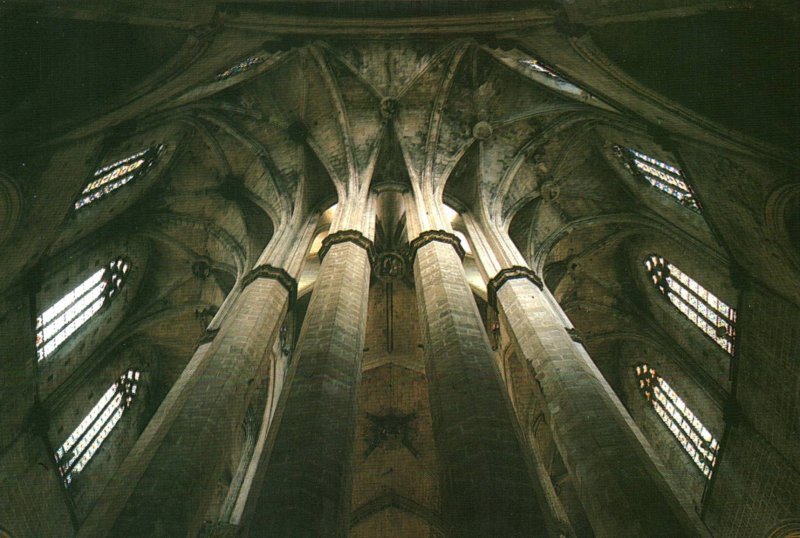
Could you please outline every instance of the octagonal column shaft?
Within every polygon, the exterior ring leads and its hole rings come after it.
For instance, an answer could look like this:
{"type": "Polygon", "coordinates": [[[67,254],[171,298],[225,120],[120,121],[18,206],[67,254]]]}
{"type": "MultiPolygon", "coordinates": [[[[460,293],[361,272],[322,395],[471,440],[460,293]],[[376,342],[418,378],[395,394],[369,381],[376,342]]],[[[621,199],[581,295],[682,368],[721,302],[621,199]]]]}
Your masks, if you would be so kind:
{"type": "Polygon", "coordinates": [[[508,252],[512,252],[515,263],[522,259],[510,240],[474,222],[468,222],[470,235],[476,239],[476,254],[486,273],[497,267],[502,267],[487,285],[490,304],[496,307],[506,321],[507,330],[518,354],[531,364],[544,400],[544,407],[556,444],[564,462],[573,477],[582,505],[597,537],[637,536],[660,536],[667,537],[704,535],[706,531],[696,515],[684,509],[667,484],[661,464],[635,424],[580,343],[574,341],[556,310],[558,306],[548,298],[539,277],[525,265],[510,265],[508,252]],[[503,242],[504,248],[488,247],[503,242]]]}
{"type": "MultiPolygon", "coordinates": [[[[204,515],[203,511],[213,491],[214,476],[212,470],[227,458],[230,447],[230,432],[236,430],[244,417],[252,392],[247,389],[267,361],[296,288],[294,278],[282,268],[262,263],[239,280],[232,294],[211,324],[211,329],[137,441],[80,530],[79,536],[184,536],[196,533],[204,515]]],[[[309,248],[313,229],[306,225],[290,230],[296,239],[290,250],[285,249],[261,260],[285,263],[295,274],[299,269],[298,261],[309,248]]]]}
{"type": "MultiPolygon", "coordinates": [[[[543,514],[541,497],[536,489],[511,414],[511,407],[502,385],[486,334],[462,265],[463,251],[456,236],[441,230],[427,230],[412,238],[413,264],[421,325],[424,329],[426,366],[437,450],[443,466],[443,515],[453,536],[532,536],[559,535],[557,525],[543,514]]],[[[416,234],[423,220],[409,216],[409,233],[416,234]]],[[[407,194],[406,208],[414,208],[414,200],[407,194]]]]}
{"type": "Polygon", "coordinates": [[[355,432],[357,403],[356,395],[361,373],[361,361],[365,336],[372,242],[356,229],[331,233],[323,242],[320,254],[322,261],[286,382],[253,486],[254,495],[248,502],[242,520],[249,536],[344,536],[347,532],[347,516],[350,499],[350,469],[355,432]]]}

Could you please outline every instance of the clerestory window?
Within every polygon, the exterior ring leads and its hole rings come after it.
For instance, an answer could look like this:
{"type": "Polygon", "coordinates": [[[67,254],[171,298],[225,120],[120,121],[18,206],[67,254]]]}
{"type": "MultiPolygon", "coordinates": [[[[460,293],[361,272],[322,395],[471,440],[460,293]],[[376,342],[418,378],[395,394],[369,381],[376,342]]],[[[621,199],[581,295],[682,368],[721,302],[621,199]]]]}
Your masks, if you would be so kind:
{"type": "Polygon", "coordinates": [[[674,265],[662,257],[652,253],[644,259],[644,265],[654,286],[685,316],[690,320],[729,354],[733,355],[735,335],[736,310],[728,305],[706,289],[674,265]]]}
{"type": "Polygon", "coordinates": [[[122,257],[118,257],[96,271],[79,285],[39,315],[36,319],[36,349],[39,362],[48,357],[65,341],[115,297],[124,284],[130,267],[129,261],[122,257]]]}
{"type": "Polygon", "coordinates": [[[267,59],[263,56],[251,56],[232,66],[226,70],[218,74],[215,78],[217,81],[221,81],[246,71],[259,64],[263,63],[267,59]]]}
{"type": "Polygon", "coordinates": [[[635,372],[641,392],[654,409],[658,415],[695,464],[707,478],[711,478],[719,449],[719,444],[717,440],[672,388],[664,378],[659,375],[655,369],[643,363],[635,367],[635,372]]]}
{"type": "Polygon", "coordinates": [[[633,175],[645,181],[657,189],[669,195],[682,205],[696,212],[701,212],[701,207],[695,196],[693,189],[686,181],[684,174],[679,168],[651,157],[634,149],[615,145],[614,150],[618,157],[622,159],[624,165],[633,175]]]}
{"type": "Polygon", "coordinates": [[[55,459],[64,484],[69,486],[73,480],[75,475],[81,472],[86,466],[112,431],[124,414],[131,406],[136,394],[141,374],[138,370],[129,369],[110,386],[97,403],[59,448],[55,451],[55,459]]]}
{"type": "Polygon", "coordinates": [[[155,164],[158,158],[166,146],[162,144],[145,149],[111,164],[102,167],[95,171],[92,178],[84,188],[79,199],[75,203],[73,207],[77,210],[107,195],[125,185],[145,175],[155,164]]]}

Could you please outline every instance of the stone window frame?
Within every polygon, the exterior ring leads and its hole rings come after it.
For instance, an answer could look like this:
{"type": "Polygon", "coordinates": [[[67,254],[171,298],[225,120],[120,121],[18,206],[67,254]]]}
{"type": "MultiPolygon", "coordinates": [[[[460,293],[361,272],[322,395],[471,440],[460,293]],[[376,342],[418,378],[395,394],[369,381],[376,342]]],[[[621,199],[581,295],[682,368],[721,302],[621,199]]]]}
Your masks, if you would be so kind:
{"type": "Polygon", "coordinates": [[[114,382],[53,454],[54,460],[65,487],[69,487],[74,479],[91,461],[114,430],[124,414],[132,406],[142,375],[141,370],[129,366],[114,382]],[[77,453],[73,451],[73,447],[80,447],[77,453]]]}
{"type": "Polygon", "coordinates": [[[638,362],[632,369],[636,378],[638,390],[657,414],[663,424],[697,468],[709,481],[712,477],[719,458],[721,443],[690,408],[658,371],[646,362],[638,362]]]}
{"type": "Polygon", "coordinates": [[[706,336],[731,357],[735,356],[737,310],[709,290],[662,255],[652,252],[644,256],[642,264],[651,286],[670,302],[673,308],[678,311],[706,336]],[[670,279],[673,271],[685,278],[670,279]],[[709,332],[712,327],[716,331],[713,336],[709,332]],[[692,289],[691,283],[695,285],[697,289],[692,289]],[[690,316],[694,313],[695,320],[690,316]]]}
{"type": "Polygon", "coordinates": [[[615,143],[611,145],[613,153],[631,175],[650,186],[662,194],[670,197],[673,201],[697,214],[702,214],[703,209],[692,186],[681,169],[674,165],[656,158],[632,147],[615,143]]]}
{"type": "Polygon", "coordinates": [[[80,196],[73,204],[73,210],[78,211],[104,198],[122,187],[147,175],[156,164],[165,151],[167,145],[161,144],[152,145],[138,152],[101,167],[94,171],[89,181],[85,184],[80,196]]]}
{"type": "Polygon", "coordinates": [[[128,278],[132,263],[124,256],[118,256],[109,262],[98,268],[86,279],[64,295],[52,305],[37,315],[35,319],[35,348],[38,362],[45,360],[57,352],[63,344],[69,341],[92,319],[102,310],[108,307],[112,300],[124,286],[128,278]],[[50,335],[48,329],[55,323],[61,323],[58,329],[50,335]],[[56,339],[60,341],[51,346],[56,339]]]}

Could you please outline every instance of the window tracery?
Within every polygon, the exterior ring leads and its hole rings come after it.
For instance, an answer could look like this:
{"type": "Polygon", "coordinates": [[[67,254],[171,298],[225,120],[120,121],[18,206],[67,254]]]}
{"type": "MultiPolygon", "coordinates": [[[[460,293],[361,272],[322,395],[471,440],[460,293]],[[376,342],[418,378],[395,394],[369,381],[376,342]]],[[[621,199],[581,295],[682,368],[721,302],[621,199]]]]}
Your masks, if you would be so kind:
{"type": "Polygon", "coordinates": [[[735,334],[736,310],[728,305],[706,289],[674,265],[657,254],[652,254],[645,258],[644,264],[654,286],[669,299],[672,304],[724,350],[733,356],[735,334]]]}
{"type": "Polygon", "coordinates": [[[695,196],[693,189],[686,181],[683,173],[679,168],[651,157],[634,149],[615,145],[614,152],[622,160],[624,165],[633,175],[642,179],[657,189],[671,196],[680,204],[696,212],[701,212],[701,207],[695,196]]]}
{"type": "Polygon", "coordinates": [[[38,360],[41,361],[50,355],[116,295],[123,286],[130,267],[129,261],[122,257],[118,257],[96,271],[79,285],[36,317],[36,348],[38,360]]]}
{"type": "Polygon", "coordinates": [[[215,81],[221,81],[246,71],[255,66],[264,62],[266,58],[262,56],[255,55],[247,58],[215,76],[215,81]]]}
{"type": "Polygon", "coordinates": [[[76,475],[84,469],[125,413],[131,406],[136,394],[141,374],[138,370],[128,369],[116,382],[111,385],[92,409],[75,429],[55,452],[55,459],[64,484],[68,487],[76,475]]]}
{"type": "Polygon", "coordinates": [[[163,151],[165,146],[161,144],[146,149],[116,162],[102,167],[95,171],[92,180],[85,186],[79,199],[75,203],[73,207],[77,210],[103,197],[128,183],[145,175],[155,164],[159,156],[163,151]]]}
{"type": "Polygon", "coordinates": [[[719,442],[670,386],[665,379],[658,374],[655,369],[644,363],[634,367],[640,390],[653,407],[660,418],[706,478],[711,479],[719,450],[719,442]]]}

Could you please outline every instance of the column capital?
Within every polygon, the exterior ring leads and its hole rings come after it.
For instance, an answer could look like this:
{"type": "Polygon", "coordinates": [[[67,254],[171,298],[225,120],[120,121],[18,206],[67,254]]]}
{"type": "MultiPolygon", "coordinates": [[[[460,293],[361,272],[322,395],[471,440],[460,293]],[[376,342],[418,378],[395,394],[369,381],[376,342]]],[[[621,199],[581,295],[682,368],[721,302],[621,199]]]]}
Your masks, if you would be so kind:
{"type": "Polygon", "coordinates": [[[489,305],[496,309],[497,307],[497,293],[502,286],[508,281],[514,279],[527,279],[541,290],[543,289],[543,283],[540,277],[534,271],[527,267],[517,265],[500,270],[487,284],[487,293],[489,305]]]}
{"type": "Polygon", "coordinates": [[[254,268],[243,277],[241,286],[243,290],[257,279],[264,278],[274,279],[286,289],[289,294],[289,299],[288,303],[290,308],[294,305],[297,295],[297,282],[288,272],[281,268],[266,264],[262,264],[254,268]]]}
{"type": "Polygon", "coordinates": [[[421,232],[409,245],[410,249],[410,261],[413,265],[417,250],[430,243],[436,241],[449,244],[453,247],[461,260],[464,259],[465,253],[460,240],[456,235],[442,230],[430,230],[421,232]]]}
{"type": "Polygon", "coordinates": [[[318,255],[321,262],[329,250],[334,244],[346,242],[351,242],[367,251],[370,261],[374,256],[374,246],[372,241],[365,236],[359,231],[351,229],[346,230],[341,230],[333,233],[324,238],[318,255]]]}

